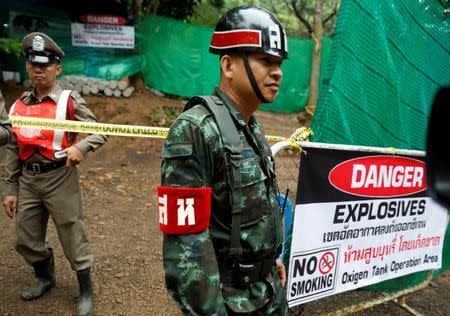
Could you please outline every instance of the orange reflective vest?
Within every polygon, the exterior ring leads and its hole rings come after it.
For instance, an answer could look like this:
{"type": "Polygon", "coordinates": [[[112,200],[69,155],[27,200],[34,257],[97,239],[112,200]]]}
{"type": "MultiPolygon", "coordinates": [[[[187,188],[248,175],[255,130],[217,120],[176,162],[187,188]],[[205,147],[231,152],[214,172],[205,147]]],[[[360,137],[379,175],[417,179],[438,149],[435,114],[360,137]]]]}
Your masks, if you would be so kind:
{"type": "MultiPolygon", "coordinates": [[[[17,139],[19,150],[19,156],[21,160],[25,161],[35,152],[39,152],[45,157],[51,160],[55,160],[54,153],[70,146],[69,141],[69,133],[59,130],[47,130],[32,128],[14,127],[13,125],[12,130],[17,139]]],[[[57,105],[53,100],[49,99],[37,104],[29,105],[24,104],[19,98],[10,109],[10,116],[22,116],[61,120],[67,119],[74,120],[74,106],[72,98],[70,96],[71,90],[63,90],[57,105]]],[[[75,142],[76,134],[73,140],[73,144],[75,142]]]]}

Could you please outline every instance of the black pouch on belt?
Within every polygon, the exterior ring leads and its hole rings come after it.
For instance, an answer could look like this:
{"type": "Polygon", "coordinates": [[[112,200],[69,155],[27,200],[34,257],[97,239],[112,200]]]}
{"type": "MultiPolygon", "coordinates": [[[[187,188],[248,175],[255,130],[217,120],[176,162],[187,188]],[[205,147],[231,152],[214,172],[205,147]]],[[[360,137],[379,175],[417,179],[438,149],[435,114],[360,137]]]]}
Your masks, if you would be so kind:
{"type": "Polygon", "coordinates": [[[274,257],[269,259],[264,259],[260,261],[249,263],[237,263],[232,266],[222,265],[219,264],[219,270],[222,283],[227,284],[231,284],[238,287],[247,287],[252,283],[261,280],[270,273],[273,265],[275,265],[275,261],[274,257]]]}

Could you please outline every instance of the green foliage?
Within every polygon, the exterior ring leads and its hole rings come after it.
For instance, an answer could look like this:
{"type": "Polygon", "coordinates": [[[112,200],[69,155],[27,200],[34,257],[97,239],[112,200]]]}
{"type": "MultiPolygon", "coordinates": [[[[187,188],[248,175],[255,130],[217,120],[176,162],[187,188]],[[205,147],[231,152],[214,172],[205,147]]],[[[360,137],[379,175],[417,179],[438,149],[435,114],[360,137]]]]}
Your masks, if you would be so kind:
{"type": "Polygon", "coordinates": [[[221,16],[220,10],[215,7],[209,3],[201,3],[196,6],[194,12],[192,16],[188,18],[188,22],[194,24],[212,27],[215,27],[216,23],[217,23],[221,16]]]}
{"type": "Polygon", "coordinates": [[[445,8],[450,8],[450,0],[438,0],[439,3],[445,8]]]}
{"type": "MultiPolygon", "coordinates": [[[[292,6],[292,1],[268,0],[223,0],[223,5],[216,5],[221,1],[214,0],[204,1],[198,1],[191,16],[186,19],[191,23],[212,27],[214,27],[222,15],[230,9],[237,6],[249,4],[265,8],[275,14],[285,28],[289,37],[310,37],[309,33],[306,28],[297,17],[292,6]]],[[[305,5],[301,9],[301,13],[307,22],[312,25],[315,8],[316,0],[306,0],[304,1],[296,1],[298,8],[301,4],[305,5]]],[[[324,19],[332,14],[336,7],[337,0],[324,0],[323,15],[324,19]]],[[[324,25],[324,35],[331,36],[333,33],[336,15],[324,25]]]]}
{"type": "Polygon", "coordinates": [[[20,41],[16,40],[17,39],[0,38],[0,55],[10,55],[12,56],[19,57],[21,52],[22,52],[21,45],[20,41]]]}
{"type": "MultiPolygon", "coordinates": [[[[136,16],[146,16],[150,14],[155,14],[181,20],[185,20],[192,16],[197,5],[198,5],[203,1],[201,0],[117,0],[122,4],[127,6],[130,12],[131,12],[136,16]]],[[[220,9],[224,4],[224,0],[204,0],[212,7],[220,9]]]]}
{"type": "Polygon", "coordinates": [[[195,5],[201,2],[201,0],[160,0],[159,6],[157,10],[157,14],[182,20],[192,15],[193,11],[195,5]]]}

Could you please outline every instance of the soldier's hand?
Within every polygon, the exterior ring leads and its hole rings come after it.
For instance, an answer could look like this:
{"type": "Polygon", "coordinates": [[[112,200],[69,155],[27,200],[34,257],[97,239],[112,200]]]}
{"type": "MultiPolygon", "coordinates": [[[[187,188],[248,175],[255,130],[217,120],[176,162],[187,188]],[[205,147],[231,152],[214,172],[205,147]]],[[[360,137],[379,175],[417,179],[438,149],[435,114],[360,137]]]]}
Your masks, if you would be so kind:
{"type": "Polygon", "coordinates": [[[282,286],[284,287],[286,283],[286,271],[285,267],[283,263],[280,259],[276,259],[276,263],[278,271],[279,276],[281,280],[282,286]]]}
{"type": "Polygon", "coordinates": [[[3,204],[5,213],[8,217],[12,219],[15,215],[17,206],[17,196],[5,196],[3,200],[3,204]]]}
{"type": "Polygon", "coordinates": [[[79,164],[85,158],[83,153],[75,146],[72,146],[58,152],[59,156],[66,155],[67,157],[66,167],[74,166],[79,164]]]}

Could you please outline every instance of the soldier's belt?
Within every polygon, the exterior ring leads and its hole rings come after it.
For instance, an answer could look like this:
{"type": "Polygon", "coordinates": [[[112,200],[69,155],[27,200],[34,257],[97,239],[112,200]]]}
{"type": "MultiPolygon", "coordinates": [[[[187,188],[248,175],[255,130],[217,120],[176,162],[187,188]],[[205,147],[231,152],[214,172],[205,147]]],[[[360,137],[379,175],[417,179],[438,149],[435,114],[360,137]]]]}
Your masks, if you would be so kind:
{"type": "Polygon", "coordinates": [[[234,265],[230,265],[222,264],[223,260],[218,260],[219,264],[219,269],[220,279],[221,283],[240,287],[244,287],[249,285],[252,283],[263,280],[272,270],[272,268],[275,264],[275,258],[271,258],[269,259],[263,259],[263,260],[251,263],[238,263],[234,265]]]}
{"type": "MultiPolygon", "coordinates": [[[[109,124],[105,123],[63,120],[59,120],[18,116],[9,116],[13,127],[32,128],[50,130],[60,130],[68,132],[109,135],[116,136],[141,137],[152,138],[166,138],[170,128],[160,127],[139,126],[131,125],[109,124]]],[[[290,139],[278,136],[267,135],[266,138],[268,142],[276,142],[290,139]]]]}

